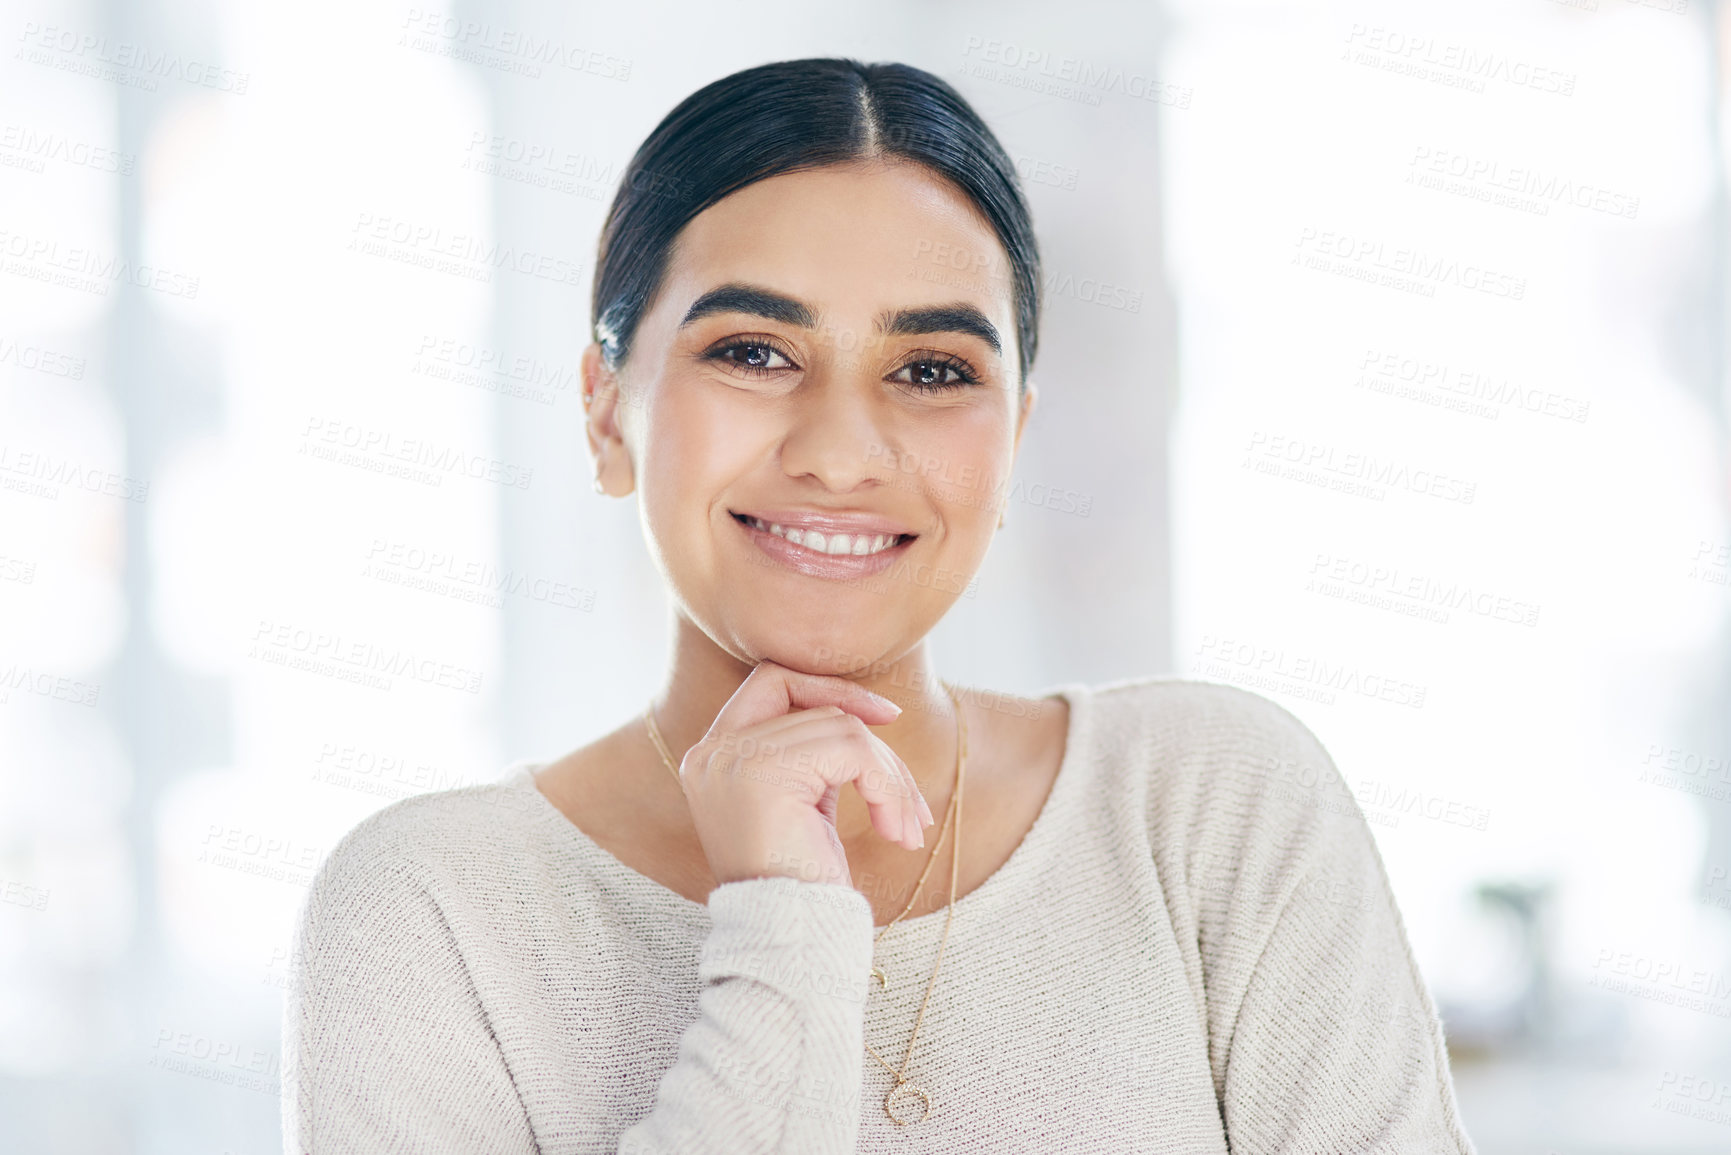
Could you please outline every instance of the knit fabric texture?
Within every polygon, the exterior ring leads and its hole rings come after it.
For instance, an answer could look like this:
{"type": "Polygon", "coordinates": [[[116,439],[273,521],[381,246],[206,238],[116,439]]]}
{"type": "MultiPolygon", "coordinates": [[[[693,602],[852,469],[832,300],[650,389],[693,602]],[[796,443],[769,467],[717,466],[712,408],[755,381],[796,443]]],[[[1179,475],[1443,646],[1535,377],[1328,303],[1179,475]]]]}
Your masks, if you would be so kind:
{"type": "MultiPolygon", "coordinates": [[[[876,944],[868,900],[852,887],[775,877],[727,883],[696,904],[627,867],[572,824],[532,784],[533,763],[513,765],[499,782],[405,799],[369,817],[339,843],[319,869],[303,907],[284,1015],[283,1109],[286,1152],[698,1155],[986,1152],[1036,1155],[1385,1153],[1472,1153],[1458,1117],[1439,1020],[1413,956],[1380,857],[1357,803],[1319,740],[1288,711],[1260,695],[1224,684],[1156,677],[1054,689],[1071,707],[1063,763],[1035,823],[1006,863],[956,903],[953,928],[907,1075],[933,1099],[929,1118],[900,1127],[883,1108],[894,1079],[863,1047],[901,1064],[947,916],[943,906],[902,920],[876,944]]],[[[903,1091],[896,1112],[918,1118],[921,1100],[903,1091]]]]}

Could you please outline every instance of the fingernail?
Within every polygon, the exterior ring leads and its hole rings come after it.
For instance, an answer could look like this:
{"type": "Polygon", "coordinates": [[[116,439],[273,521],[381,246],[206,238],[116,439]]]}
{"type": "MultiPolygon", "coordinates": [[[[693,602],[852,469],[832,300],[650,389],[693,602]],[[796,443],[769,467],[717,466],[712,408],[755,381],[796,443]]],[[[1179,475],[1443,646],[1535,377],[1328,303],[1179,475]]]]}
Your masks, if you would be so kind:
{"type": "Polygon", "coordinates": [[[866,691],[881,703],[890,707],[895,710],[898,715],[903,712],[901,707],[889,698],[874,692],[866,691]]]}

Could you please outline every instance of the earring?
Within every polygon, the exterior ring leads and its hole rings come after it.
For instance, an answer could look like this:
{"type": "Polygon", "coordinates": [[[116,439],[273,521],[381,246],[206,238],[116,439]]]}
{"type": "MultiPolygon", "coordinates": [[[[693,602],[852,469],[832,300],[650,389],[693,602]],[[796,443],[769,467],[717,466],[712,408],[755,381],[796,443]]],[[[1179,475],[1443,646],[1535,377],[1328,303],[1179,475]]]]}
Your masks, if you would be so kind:
{"type": "Polygon", "coordinates": [[[593,479],[592,484],[594,491],[598,494],[605,494],[605,490],[601,480],[598,476],[593,479]]]}
{"type": "Polygon", "coordinates": [[[1005,517],[1003,512],[1001,510],[998,522],[998,529],[1002,529],[1005,524],[1005,517]]]}

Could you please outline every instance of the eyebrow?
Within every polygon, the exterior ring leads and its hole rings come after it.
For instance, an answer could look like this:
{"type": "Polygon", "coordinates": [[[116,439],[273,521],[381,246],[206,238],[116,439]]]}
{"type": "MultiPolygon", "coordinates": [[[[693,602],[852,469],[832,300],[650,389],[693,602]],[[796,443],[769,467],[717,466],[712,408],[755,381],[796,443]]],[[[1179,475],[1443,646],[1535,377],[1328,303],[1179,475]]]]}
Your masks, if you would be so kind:
{"type": "Polygon", "coordinates": [[[808,306],[790,297],[765,289],[745,284],[729,283],[704,293],[691,305],[680,324],[682,328],[706,316],[722,313],[743,313],[808,329],[816,327],[816,315],[808,306]]]}
{"type": "MultiPolygon", "coordinates": [[[[704,317],[722,313],[742,313],[806,329],[817,328],[817,314],[811,307],[798,300],[765,288],[742,283],[729,283],[705,292],[694,301],[680,323],[681,329],[704,317]]],[[[963,301],[938,306],[888,311],[879,315],[877,328],[886,335],[919,335],[951,332],[971,335],[983,341],[997,354],[1002,355],[1003,345],[999,331],[978,308],[963,301]]]]}
{"type": "Polygon", "coordinates": [[[881,315],[879,319],[879,329],[887,335],[914,335],[952,332],[972,335],[985,342],[997,354],[1002,354],[1002,341],[998,331],[979,309],[965,303],[955,303],[936,307],[902,310],[881,315]]]}

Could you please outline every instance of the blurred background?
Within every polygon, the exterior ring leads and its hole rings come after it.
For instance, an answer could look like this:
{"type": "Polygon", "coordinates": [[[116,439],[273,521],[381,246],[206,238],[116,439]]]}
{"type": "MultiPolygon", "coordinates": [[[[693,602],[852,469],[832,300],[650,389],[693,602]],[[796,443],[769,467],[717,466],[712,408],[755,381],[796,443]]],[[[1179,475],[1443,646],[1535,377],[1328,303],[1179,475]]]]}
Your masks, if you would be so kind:
{"type": "Polygon", "coordinates": [[[769,59],[839,54],[925,66],[973,100],[1016,159],[1033,205],[1048,272],[1037,409],[994,553],[934,639],[949,677],[1018,692],[1156,674],[1241,684],[1290,708],[1324,741],[1371,823],[1448,1031],[1465,1125],[1485,1154],[1731,1151],[1731,477],[1727,449],[1727,87],[1731,13],[1703,0],[1456,0],[1450,3],[773,3],[9,3],[0,9],[0,1151],[264,1155],[279,1150],[279,1018],[291,921],[314,867],[345,830],[394,799],[495,778],[509,760],[562,754],[639,711],[664,669],[668,603],[628,500],[591,492],[577,380],[597,230],[629,153],[670,106],[708,80],[769,59]]]}

